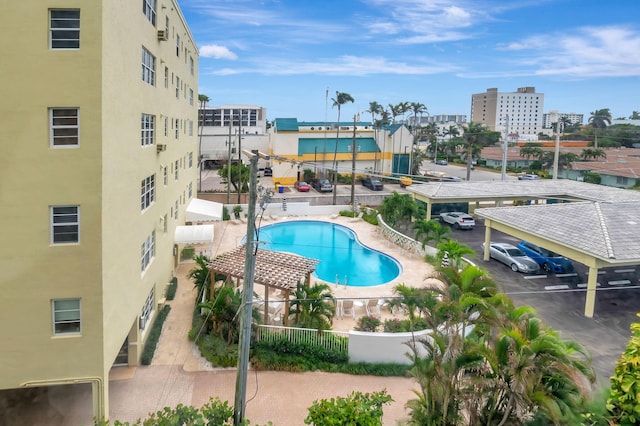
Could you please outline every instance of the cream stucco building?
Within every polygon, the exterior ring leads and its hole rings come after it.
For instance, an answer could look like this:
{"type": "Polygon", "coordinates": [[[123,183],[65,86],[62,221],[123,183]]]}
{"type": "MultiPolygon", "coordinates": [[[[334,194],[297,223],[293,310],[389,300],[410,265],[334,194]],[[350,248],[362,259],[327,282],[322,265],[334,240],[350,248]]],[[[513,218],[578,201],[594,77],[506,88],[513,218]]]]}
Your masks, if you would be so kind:
{"type": "Polygon", "coordinates": [[[186,211],[197,187],[197,112],[198,50],[176,0],[100,1],[42,0],[38,1],[12,1],[3,7],[0,24],[7,34],[0,42],[1,110],[4,125],[0,126],[0,153],[4,166],[0,175],[1,226],[0,265],[0,290],[3,302],[0,311],[0,389],[80,383],[91,383],[94,416],[108,416],[108,376],[114,363],[137,365],[166,287],[172,277],[175,261],[174,229],[185,222],[186,211]]]}

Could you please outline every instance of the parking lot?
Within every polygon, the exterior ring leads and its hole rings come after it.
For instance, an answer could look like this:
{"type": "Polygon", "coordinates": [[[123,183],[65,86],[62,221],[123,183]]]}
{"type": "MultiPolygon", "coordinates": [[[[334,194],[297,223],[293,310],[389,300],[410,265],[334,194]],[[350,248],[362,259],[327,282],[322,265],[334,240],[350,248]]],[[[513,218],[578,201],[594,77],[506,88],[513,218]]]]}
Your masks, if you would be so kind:
{"type": "MultiPolygon", "coordinates": [[[[457,240],[470,246],[477,253],[471,260],[488,271],[500,288],[513,299],[517,305],[528,305],[536,309],[540,317],[550,326],[561,333],[563,338],[575,340],[587,347],[593,356],[593,362],[600,383],[607,383],[614,370],[616,361],[625,349],[630,337],[629,325],[640,320],[636,315],[640,310],[640,272],[638,267],[605,268],[599,272],[595,314],[592,319],[584,317],[584,310],[587,276],[587,267],[574,261],[575,273],[569,274],[548,274],[543,271],[539,273],[530,275],[514,272],[507,266],[494,260],[483,262],[481,245],[484,241],[485,229],[482,220],[476,220],[476,227],[472,230],[460,230],[452,229],[452,237],[457,240]]],[[[506,242],[516,245],[521,241],[492,229],[492,242],[506,242]]]]}

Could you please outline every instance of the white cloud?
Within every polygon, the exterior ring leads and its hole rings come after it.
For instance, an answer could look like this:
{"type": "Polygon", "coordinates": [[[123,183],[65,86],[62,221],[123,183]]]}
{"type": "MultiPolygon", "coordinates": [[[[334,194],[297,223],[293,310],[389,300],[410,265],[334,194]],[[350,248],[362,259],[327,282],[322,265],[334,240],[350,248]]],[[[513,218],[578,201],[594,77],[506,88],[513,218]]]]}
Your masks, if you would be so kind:
{"type": "Polygon", "coordinates": [[[236,60],[238,56],[226,47],[220,45],[212,44],[210,45],[205,45],[200,47],[199,51],[201,57],[211,58],[218,59],[223,59],[236,60]]]}

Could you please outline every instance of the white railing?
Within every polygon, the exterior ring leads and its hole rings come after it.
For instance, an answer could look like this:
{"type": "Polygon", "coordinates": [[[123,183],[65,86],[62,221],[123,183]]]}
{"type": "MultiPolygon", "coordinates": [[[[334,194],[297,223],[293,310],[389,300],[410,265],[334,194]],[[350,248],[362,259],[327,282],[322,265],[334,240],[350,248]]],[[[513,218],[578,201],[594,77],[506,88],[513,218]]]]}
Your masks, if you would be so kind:
{"type": "Polygon", "coordinates": [[[377,217],[380,232],[383,237],[394,244],[410,253],[413,253],[419,256],[423,256],[428,253],[430,255],[434,255],[438,252],[435,248],[428,246],[422,247],[422,243],[419,242],[397,231],[385,223],[380,214],[378,214],[377,217]]]}
{"type": "Polygon", "coordinates": [[[321,346],[327,349],[348,353],[348,340],[349,333],[339,331],[327,330],[320,332],[315,329],[308,329],[267,325],[257,325],[256,341],[274,342],[283,339],[293,343],[305,344],[321,346]]]}

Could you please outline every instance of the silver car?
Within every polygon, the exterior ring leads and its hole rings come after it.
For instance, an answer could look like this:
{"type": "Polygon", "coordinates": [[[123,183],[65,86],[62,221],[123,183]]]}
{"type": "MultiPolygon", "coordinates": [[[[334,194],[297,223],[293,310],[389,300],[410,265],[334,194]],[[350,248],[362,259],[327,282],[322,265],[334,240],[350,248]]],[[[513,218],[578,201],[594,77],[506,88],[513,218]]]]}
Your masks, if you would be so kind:
{"type": "MultiPolygon", "coordinates": [[[[539,266],[537,262],[528,256],[521,250],[517,247],[508,243],[498,243],[490,242],[490,257],[510,267],[514,272],[533,273],[537,272],[539,270],[539,266]]],[[[483,251],[485,247],[484,242],[482,245],[483,251]]]]}

